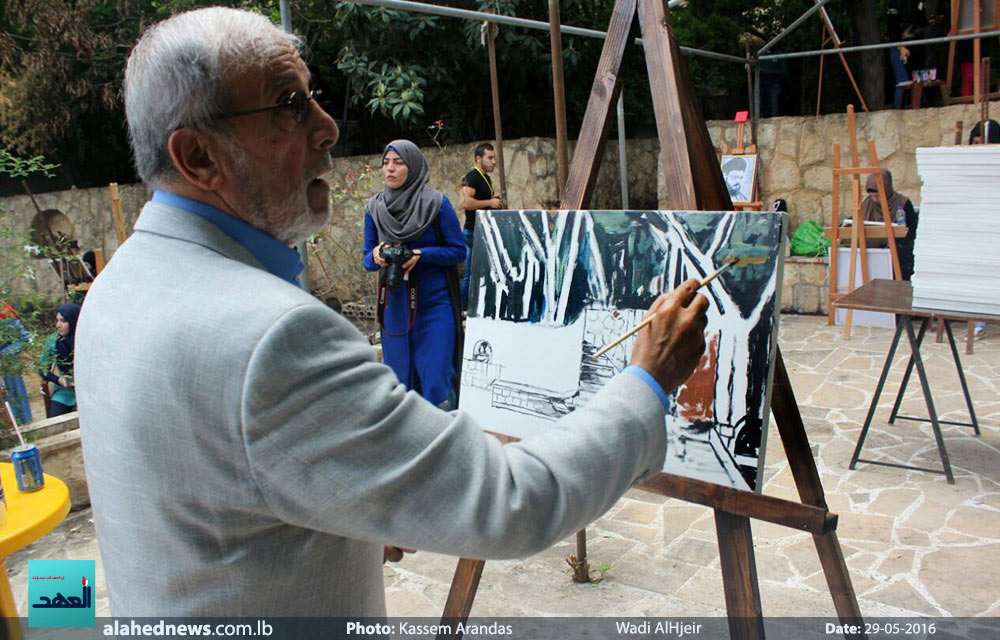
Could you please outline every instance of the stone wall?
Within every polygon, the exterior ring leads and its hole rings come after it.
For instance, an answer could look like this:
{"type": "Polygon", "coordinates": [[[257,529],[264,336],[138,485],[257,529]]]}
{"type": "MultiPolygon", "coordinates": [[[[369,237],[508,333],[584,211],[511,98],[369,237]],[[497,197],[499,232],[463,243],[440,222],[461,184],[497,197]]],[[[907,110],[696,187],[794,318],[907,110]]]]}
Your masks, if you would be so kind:
{"type": "MultiPolygon", "coordinates": [[[[73,224],[82,250],[101,248],[106,262],[119,245],[112,218],[110,193],[107,187],[102,188],[78,189],[36,194],[34,198],[41,210],[56,209],[65,214],[73,224]]],[[[28,195],[0,198],[4,220],[15,229],[28,231],[36,211],[28,195]]],[[[119,190],[126,229],[130,234],[140,210],[151,194],[142,184],[120,185],[119,190]]],[[[46,292],[54,296],[59,292],[59,277],[44,261],[38,260],[35,269],[37,276],[35,281],[23,280],[13,284],[20,290],[30,290],[46,292]]]]}
{"type": "Polygon", "coordinates": [[[826,314],[828,309],[828,259],[824,257],[809,257],[787,256],[785,260],[781,296],[781,311],[805,314],[826,314]]]}
{"type": "MultiPolygon", "coordinates": [[[[832,208],[832,188],[833,144],[839,141],[841,148],[841,167],[851,165],[846,113],[816,117],[781,117],[761,120],[757,128],[759,199],[769,206],[777,197],[788,200],[792,233],[802,220],[814,219],[825,226],[830,226],[832,208]]],[[[963,139],[967,139],[968,132],[978,119],[978,109],[969,104],[948,107],[912,110],[889,110],[856,114],[856,130],[860,166],[872,166],[867,141],[873,141],[880,165],[892,171],[895,190],[910,198],[919,207],[921,182],[917,172],[915,150],[920,147],[954,146],[956,121],[964,122],[963,139]]],[[[719,154],[724,144],[735,148],[737,127],[733,122],[708,122],[709,133],[719,154]]],[[[845,177],[840,180],[840,219],[850,215],[851,180],[845,177]]],[[[666,195],[661,183],[658,203],[664,208],[666,195]]]]}
{"type": "MultiPolygon", "coordinates": [[[[760,199],[768,205],[777,197],[789,202],[792,233],[802,220],[813,219],[825,225],[831,224],[833,142],[841,142],[841,165],[850,164],[846,114],[815,117],[786,117],[765,119],[758,124],[757,134],[760,199]]],[[[361,225],[365,199],[381,186],[377,171],[378,155],[336,158],[330,176],[335,192],[354,182],[357,191],[338,200],[326,235],[311,251],[310,277],[317,288],[346,300],[373,291],[372,280],[360,270],[361,225]],[[371,180],[358,188],[356,178],[367,165],[376,168],[371,180]]],[[[860,113],[856,116],[860,163],[869,164],[867,140],[873,139],[880,164],[892,170],[896,189],[920,205],[920,181],[916,171],[915,148],[954,144],[955,121],[964,121],[966,133],[978,116],[973,105],[944,108],[860,113]]],[[[504,149],[509,207],[554,209],[558,207],[555,140],[540,138],[505,140],[504,149]]],[[[36,195],[40,208],[55,208],[65,212],[77,228],[82,248],[102,247],[108,260],[118,244],[111,219],[108,189],[98,188],[36,195]]],[[[666,208],[667,196],[658,167],[658,142],[654,139],[637,139],[627,141],[627,165],[631,208],[666,208]]],[[[474,143],[423,149],[431,166],[431,185],[445,193],[457,208],[461,176],[472,166],[474,143]]],[[[819,286],[820,263],[789,261],[789,268],[797,271],[786,276],[785,304],[805,313],[825,309],[825,295],[808,293],[809,287],[819,286]],[[813,303],[818,295],[820,308],[813,303]]],[[[591,204],[592,209],[621,209],[617,145],[613,137],[608,141],[591,204]]],[[[27,229],[35,210],[27,196],[3,198],[4,216],[17,227],[27,229]]],[[[141,185],[123,185],[121,191],[124,214],[129,231],[149,192],[141,185]]],[[[707,127],[718,154],[724,146],[736,147],[736,124],[712,120],[707,127]]],[[[47,268],[38,268],[39,280],[30,287],[56,294],[58,278],[47,268]]],[[[850,179],[840,180],[841,218],[850,213],[850,179]]]]}

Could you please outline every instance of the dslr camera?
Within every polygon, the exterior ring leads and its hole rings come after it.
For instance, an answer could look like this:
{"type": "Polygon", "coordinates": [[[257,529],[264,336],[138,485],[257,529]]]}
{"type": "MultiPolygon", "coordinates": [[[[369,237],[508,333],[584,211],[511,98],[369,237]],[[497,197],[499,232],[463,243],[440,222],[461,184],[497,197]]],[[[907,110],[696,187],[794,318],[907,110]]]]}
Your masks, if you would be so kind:
{"type": "Polygon", "coordinates": [[[389,246],[383,246],[379,249],[379,253],[382,259],[388,263],[385,268],[386,274],[385,280],[387,288],[392,289],[396,288],[403,280],[405,275],[405,270],[403,266],[414,254],[408,247],[401,245],[391,245],[389,246]]]}

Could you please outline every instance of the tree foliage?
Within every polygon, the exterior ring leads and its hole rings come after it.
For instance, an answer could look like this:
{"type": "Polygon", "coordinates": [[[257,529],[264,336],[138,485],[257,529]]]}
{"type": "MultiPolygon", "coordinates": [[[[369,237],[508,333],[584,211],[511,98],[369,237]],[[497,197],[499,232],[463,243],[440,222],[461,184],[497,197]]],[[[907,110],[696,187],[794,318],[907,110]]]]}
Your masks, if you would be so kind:
{"type": "MultiPolygon", "coordinates": [[[[128,52],[146,25],[179,11],[210,4],[248,7],[279,21],[279,0],[10,0],[0,4],[0,143],[23,155],[44,154],[61,162],[64,180],[79,186],[133,180],[121,102],[121,77],[128,52]]],[[[329,109],[344,125],[345,150],[352,153],[372,152],[394,137],[407,136],[426,144],[432,122],[435,141],[445,143],[493,137],[491,91],[483,25],[477,22],[326,0],[290,0],[292,26],[307,42],[310,67],[329,109]]],[[[679,44],[741,57],[755,51],[813,5],[811,0],[696,0],[670,10],[679,44]]],[[[500,26],[496,42],[504,136],[552,135],[554,124],[549,35],[546,31],[500,26]]],[[[747,73],[743,64],[686,55],[693,82],[707,118],[719,118],[748,107],[747,73]]],[[[604,41],[563,34],[563,60],[570,136],[578,131],[604,41]]],[[[632,46],[626,57],[625,106],[630,135],[649,134],[654,124],[641,49],[632,46]]],[[[871,28],[889,0],[838,0],[825,6],[847,44],[862,44],[875,37],[871,28]],[[858,25],[867,27],[856,37],[858,25]]],[[[815,109],[818,58],[801,58],[789,61],[782,106],[784,114],[807,113],[815,109]]],[[[547,3],[536,0],[432,0],[440,4],[549,22],[547,3]]],[[[562,23],[605,31],[615,0],[560,0],[562,23]]],[[[854,95],[835,56],[826,61],[824,110],[840,110],[854,95]]],[[[813,16],[775,48],[775,52],[818,48],[823,37],[819,15],[813,16]]],[[[878,94],[872,55],[865,65],[865,91],[878,94]]],[[[876,107],[882,104],[882,95],[869,95],[868,102],[876,107]]],[[[847,57],[857,74],[861,58],[847,57]]]]}

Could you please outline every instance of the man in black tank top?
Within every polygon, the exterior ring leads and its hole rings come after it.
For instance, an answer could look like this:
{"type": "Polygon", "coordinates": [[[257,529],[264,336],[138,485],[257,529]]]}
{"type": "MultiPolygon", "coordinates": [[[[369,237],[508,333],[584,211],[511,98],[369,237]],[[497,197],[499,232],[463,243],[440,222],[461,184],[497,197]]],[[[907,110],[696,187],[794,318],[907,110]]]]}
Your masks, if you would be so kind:
{"type": "Polygon", "coordinates": [[[465,272],[460,287],[462,309],[467,308],[471,260],[476,218],[475,211],[482,209],[499,209],[503,207],[502,195],[494,187],[488,174],[494,171],[496,164],[496,155],[493,145],[487,142],[479,144],[475,149],[475,166],[462,178],[460,207],[464,210],[465,218],[463,234],[467,249],[465,272]]]}

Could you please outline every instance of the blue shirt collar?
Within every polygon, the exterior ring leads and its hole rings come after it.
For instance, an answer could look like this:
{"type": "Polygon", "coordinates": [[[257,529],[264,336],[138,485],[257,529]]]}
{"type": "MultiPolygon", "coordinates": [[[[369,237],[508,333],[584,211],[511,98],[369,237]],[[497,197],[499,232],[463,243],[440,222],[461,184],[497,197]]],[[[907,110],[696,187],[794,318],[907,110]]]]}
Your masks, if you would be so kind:
{"type": "Polygon", "coordinates": [[[181,209],[206,219],[248,250],[268,272],[300,287],[298,276],[304,268],[297,251],[284,245],[268,234],[242,220],[203,202],[163,190],[156,190],[153,194],[152,201],[181,209]]]}

